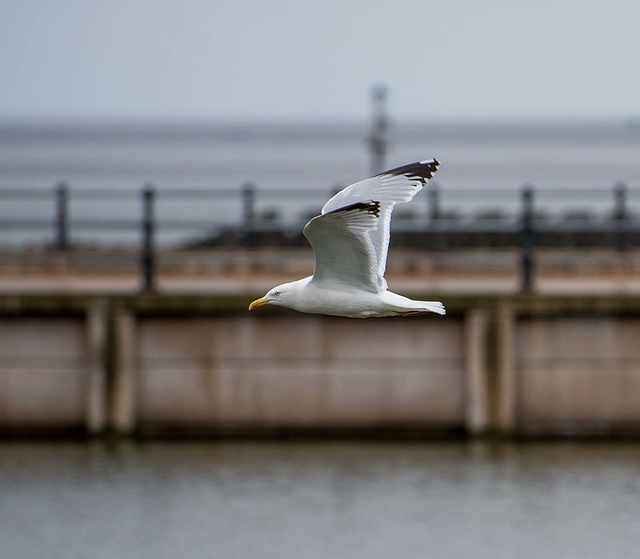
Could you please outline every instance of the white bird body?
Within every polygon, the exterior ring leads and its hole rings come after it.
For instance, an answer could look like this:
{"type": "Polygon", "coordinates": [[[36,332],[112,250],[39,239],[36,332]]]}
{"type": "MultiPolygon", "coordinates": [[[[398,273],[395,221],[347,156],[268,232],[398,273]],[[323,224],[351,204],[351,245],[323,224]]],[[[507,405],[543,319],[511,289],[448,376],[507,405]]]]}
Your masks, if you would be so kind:
{"type": "Polygon", "coordinates": [[[314,249],[316,264],[314,275],[297,281],[280,285],[272,289],[263,297],[251,303],[249,310],[268,304],[287,307],[301,312],[360,318],[421,314],[428,312],[446,314],[441,302],[415,301],[389,291],[384,277],[389,241],[391,215],[395,204],[410,201],[437,170],[439,163],[433,159],[403,166],[348,186],[333,197],[323,207],[321,215],[315,217],[304,227],[304,233],[314,249]]]}
{"type": "Polygon", "coordinates": [[[399,316],[432,311],[444,315],[444,306],[438,302],[414,301],[403,296],[386,290],[376,293],[361,290],[354,287],[327,288],[313,281],[313,275],[303,279],[276,287],[276,292],[286,290],[288,294],[286,306],[300,312],[356,318],[399,316]]]}

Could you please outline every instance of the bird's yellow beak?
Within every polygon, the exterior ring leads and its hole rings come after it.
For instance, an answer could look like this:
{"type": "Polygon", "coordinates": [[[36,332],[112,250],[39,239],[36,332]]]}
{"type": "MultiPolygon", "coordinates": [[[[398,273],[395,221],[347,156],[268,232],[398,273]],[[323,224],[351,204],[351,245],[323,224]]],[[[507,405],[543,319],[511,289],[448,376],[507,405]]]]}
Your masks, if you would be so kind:
{"type": "Polygon", "coordinates": [[[254,301],[250,304],[248,308],[249,310],[250,311],[270,303],[271,300],[263,297],[254,301]]]}

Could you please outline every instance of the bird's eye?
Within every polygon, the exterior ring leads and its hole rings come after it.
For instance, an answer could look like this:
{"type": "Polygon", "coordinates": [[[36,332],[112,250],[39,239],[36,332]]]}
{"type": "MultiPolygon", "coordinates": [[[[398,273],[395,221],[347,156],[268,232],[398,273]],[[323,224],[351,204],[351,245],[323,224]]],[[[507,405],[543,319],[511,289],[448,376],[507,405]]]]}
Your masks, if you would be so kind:
{"type": "Polygon", "coordinates": [[[279,291],[277,291],[272,294],[277,297],[281,295],[281,292],[279,291]]]}

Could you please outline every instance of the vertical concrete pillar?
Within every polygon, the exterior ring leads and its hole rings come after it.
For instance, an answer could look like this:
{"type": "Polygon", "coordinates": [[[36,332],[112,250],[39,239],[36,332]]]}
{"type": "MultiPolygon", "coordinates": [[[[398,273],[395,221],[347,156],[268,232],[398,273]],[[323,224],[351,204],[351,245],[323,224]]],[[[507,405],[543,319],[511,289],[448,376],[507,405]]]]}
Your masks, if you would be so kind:
{"type": "Polygon", "coordinates": [[[114,324],[114,370],[111,412],[111,426],[118,432],[129,435],[135,427],[136,417],[136,337],[135,318],[129,309],[120,308],[115,311],[114,324]]]}
{"type": "Polygon", "coordinates": [[[497,358],[496,414],[496,430],[502,435],[511,435],[515,433],[516,427],[516,381],[514,340],[516,323],[513,309],[509,303],[500,303],[497,312],[497,338],[496,342],[497,358]]]}
{"type": "Polygon", "coordinates": [[[106,362],[106,356],[108,325],[108,311],[106,301],[98,300],[90,303],[86,312],[87,350],[88,359],[86,389],[86,401],[85,421],[86,429],[89,434],[97,434],[104,429],[106,421],[106,381],[107,377],[106,362]]]}
{"type": "Polygon", "coordinates": [[[489,312],[484,309],[474,309],[466,314],[465,329],[467,357],[466,362],[465,411],[465,428],[469,434],[480,434],[486,432],[489,426],[489,383],[487,361],[487,355],[489,320],[489,312]]]}

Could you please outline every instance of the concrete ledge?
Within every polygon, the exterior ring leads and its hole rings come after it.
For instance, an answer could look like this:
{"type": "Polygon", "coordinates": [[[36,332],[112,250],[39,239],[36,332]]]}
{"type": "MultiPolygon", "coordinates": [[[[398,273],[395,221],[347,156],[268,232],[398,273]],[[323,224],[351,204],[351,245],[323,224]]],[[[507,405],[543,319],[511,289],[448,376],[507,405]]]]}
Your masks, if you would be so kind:
{"type": "Polygon", "coordinates": [[[504,436],[640,436],[640,296],[591,294],[566,297],[543,295],[447,295],[415,291],[412,296],[445,301],[449,315],[442,317],[358,321],[306,315],[279,309],[248,315],[247,304],[259,291],[229,296],[189,294],[0,294],[0,329],[6,332],[0,344],[0,434],[84,433],[91,436],[109,432],[150,436],[363,436],[412,437],[497,434],[504,436]]]}

